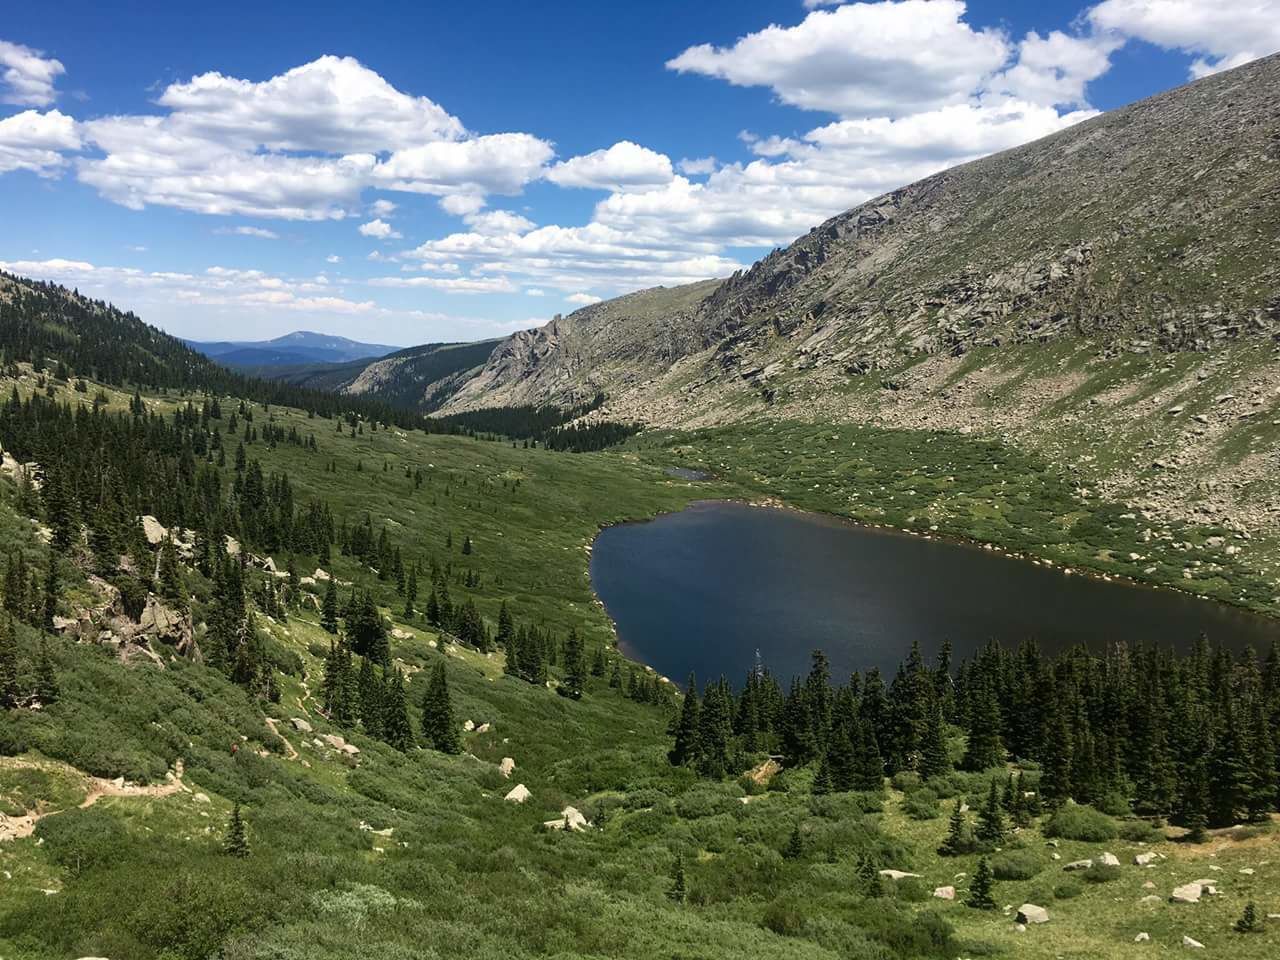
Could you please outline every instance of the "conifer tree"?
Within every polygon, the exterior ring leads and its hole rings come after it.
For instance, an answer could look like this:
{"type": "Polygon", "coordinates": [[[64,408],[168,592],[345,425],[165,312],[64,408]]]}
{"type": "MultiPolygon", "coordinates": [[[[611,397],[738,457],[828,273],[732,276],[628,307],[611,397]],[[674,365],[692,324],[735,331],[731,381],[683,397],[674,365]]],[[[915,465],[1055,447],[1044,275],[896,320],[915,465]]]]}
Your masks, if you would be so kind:
{"type": "Polygon", "coordinates": [[[1000,765],[1003,761],[1003,749],[1000,736],[1001,723],[999,705],[989,680],[984,678],[979,681],[973,693],[969,708],[968,742],[964,759],[964,768],[975,771],[981,771],[1000,765]]]}
{"type": "Polygon", "coordinates": [[[12,616],[7,616],[4,621],[0,621],[0,710],[14,709],[18,704],[20,696],[16,639],[12,616]]]}
{"type": "Polygon", "coordinates": [[[162,597],[182,612],[187,609],[187,594],[178,562],[177,552],[172,537],[168,536],[161,545],[158,561],[158,570],[159,590],[162,597]]]}
{"type": "Polygon", "coordinates": [[[971,884],[969,895],[965,903],[973,909],[994,910],[996,905],[992,892],[994,878],[990,864],[986,857],[982,857],[979,862],[971,884]]]}
{"type": "Polygon", "coordinates": [[[455,754],[461,752],[460,738],[448,688],[445,663],[439,660],[434,666],[425,693],[422,706],[423,737],[434,749],[446,753],[455,754]]]}
{"type": "Polygon", "coordinates": [[[824,760],[828,768],[830,779],[831,789],[836,792],[843,792],[858,789],[859,779],[859,758],[849,737],[844,725],[840,724],[836,726],[831,736],[824,760]]]}
{"type": "Polygon", "coordinates": [[[381,739],[384,733],[383,724],[385,713],[383,699],[383,682],[375,675],[372,663],[367,657],[361,657],[357,682],[360,720],[369,736],[381,739]]]}
{"type": "Polygon", "coordinates": [[[698,754],[697,765],[700,775],[717,779],[725,776],[730,766],[729,752],[732,735],[732,705],[727,683],[723,678],[717,683],[708,685],[705,691],[699,719],[698,732],[698,754]]]}
{"type": "Polygon", "coordinates": [[[495,642],[508,653],[508,659],[511,659],[511,644],[515,637],[515,624],[505,599],[500,605],[497,623],[497,632],[495,636],[495,642]]]}
{"type": "MultiPolygon", "coordinates": [[[[668,752],[668,758],[671,764],[678,766],[690,764],[696,760],[697,754],[700,708],[695,675],[691,673],[687,681],[686,691],[676,723],[673,748],[668,752]]],[[[634,673],[630,676],[634,684],[634,673]]]]}
{"type": "Polygon", "coordinates": [[[857,759],[853,781],[853,790],[881,792],[884,787],[884,764],[874,731],[869,722],[861,721],[855,725],[857,737],[853,745],[855,755],[857,759]]]}
{"type": "Polygon", "coordinates": [[[1221,719],[1221,726],[1209,757],[1210,817],[1212,822],[1223,825],[1233,823],[1248,806],[1252,775],[1249,759],[1249,752],[1238,716],[1237,706],[1228,694],[1218,712],[1221,719]]]}
{"type": "Polygon", "coordinates": [[[241,813],[240,803],[236,802],[233,807],[224,840],[224,850],[228,855],[239,858],[243,858],[249,855],[249,848],[246,825],[241,813]]]}
{"type": "Polygon", "coordinates": [[[330,634],[336,634],[338,630],[338,600],[335,579],[331,577],[327,582],[326,589],[322,605],[320,623],[323,629],[330,634]]]}
{"type": "Polygon", "coordinates": [[[996,846],[1003,842],[1006,832],[1004,819],[999,800],[997,781],[993,778],[991,782],[987,799],[979,813],[976,837],[982,843],[991,846],[996,846]]]}
{"type": "Polygon", "coordinates": [[[404,610],[404,618],[411,621],[416,614],[415,607],[418,589],[416,565],[410,568],[406,580],[404,590],[405,603],[404,610]]]}
{"type": "Polygon", "coordinates": [[[784,702],[781,720],[781,735],[783,751],[792,765],[803,765],[819,754],[819,744],[815,734],[815,726],[808,688],[793,680],[790,690],[784,702]]]}
{"type": "Polygon", "coordinates": [[[946,773],[950,767],[945,734],[942,707],[939,696],[934,695],[930,700],[923,729],[920,754],[919,773],[925,780],[946,773]]]}
{"type": "Polygon", "coordinates": [[[1205,842],[1211,801],[1207,765],[1203,756],[1199,756],[1191,763],[1183,793],[1181,814],[1188,832],[1186,838],[1189,842],[1198,844],[1205,842]]]}
{"type": "Polygon", "coordinates": [[[1261,695],[1254,694],[1249,705],[1249,787],[1245,805],[1251,822],[1265,822],[1276,805],[1277,762],[1276,751],[1270,722],[1261,695]]]}
{"type": "Polygon", "coordinates": [[[941,856],[958,856],[968,853],[972,848],[972,840],[968,823],[964,813],[961,799],[957,797],[949,822],[948,833],[938,851],[941,856]]]}
{"type": "Polygon", "coordinates": [[[389,745],[403,752],[408,750],[413,744],[413,733],[409,718],[403,674],[397,667],[386,682],[386,687],[382,699],[384,708],[383,737],[389,745]]]}
{"type": "Polygon", "coordinates": [[[1073,741],[1065,710],[1056,702],[1056,698],[1050,697],[1047,704],[1046,735],[1047,739],[1041,752],[1042,772],[1040,783],[1040,795],[1053,807],[1069,799],[1073,793],[1071,774],[1073,755],[1073,741]]]}
{"type": "Polygon", "coordinates": [[[563,694],[573,699],[581,699],[587,680],[587,669],[582,642],[575,628],[571,628],[564,645],[564,680],[559,689],[563,694]]]}
{"type": "Polygon", "coordinates": [[[857,869],[857,875],[863,894],[870,898],[878,898],[884,894],[884,884],[878,870],[876,862],[869,855],[864,855],[859,858],[857,869]]]}
{"type": "Polygon", "coordinates": [[[48,647],[48,638],[42,634],[39,644],[36,663],[36,684],[35,693],[42,706],[46,707],[55,703],[59,699],[60,689],[55,668],[48,647]]]}
{"type": "Polygon", "coordinates": [[[1260,928],[1257,916],[1257,908],[1255,903],[1251,901],[1246,904],[1241,917],[1235,922],[1234,929],[1239,933],[1251,933],[1258,932],[1260,928]]]}
{"type": "Polygon", "coordinates": [[[44,630],[52,631],[54,627],[54,621],[61,592],[59,573],[58,558],[56,550],[50,550],[44,585],[44,592],[41,625],[44,630]]]}
{"type": "Polygon", "coordinates": [[[686,879],[683,856],[677,853],[671,872],[671,881],[668,893],[669,899],[678,904],[683,904],[687,896],[686,879]]]}
{"type": "Polygon", "coordinates": [[[815,774],[811,792],[816,796],[822,796],[833,792],[833,778],[830,761],[830,747],[820,759],[818,768],[815,774]]]}
{"type": "Polygon", "coordinates": [[[783,850],[783,856],[787,859],[798,859],[803,856],[804,850],[804,842],[803,837],[799,823],[796,823],[791,833],[783,850]]]}

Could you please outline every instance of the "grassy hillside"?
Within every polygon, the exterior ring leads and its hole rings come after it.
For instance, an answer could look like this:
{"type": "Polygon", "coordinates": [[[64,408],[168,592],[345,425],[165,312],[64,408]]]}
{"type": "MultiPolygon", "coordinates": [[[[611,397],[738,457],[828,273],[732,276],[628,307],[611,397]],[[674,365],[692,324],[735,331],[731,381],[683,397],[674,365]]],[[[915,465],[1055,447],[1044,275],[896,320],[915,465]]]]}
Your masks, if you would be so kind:
{"type": "MultiPolygon", "coordinates": [[[[1230,927],[1250,899],[1265,913],[1280,908],[1280,882],[1270,826],[1224,832],[1200,847],[1171,843],[1141,824],[1128,824],[1124,840],[1045,842],[1038,823],[1009,841],[1024,861],[994,887],[999,907],[1030,899],[1050,910],[1049,926],[1017,932],[1010,911],[976,911],[962,904],[978,858],[935,854],[947,827],[938,795],[980,801],[989,781],[984,774],[956,774],[922,791],[906,776],[885,794],[811,795],[812,767],[788,771],[767,791],[731,780],[711,783],[667,762],[667,709],[634,702],[595,676],[579,702],[503,674],[503,657],[447,643],[418,616],[406,622],[393,587],[335,551],[331,574],[370,587],[393,624],[392,660],[408,672],[410,712],[416,730],[428,667],[446,660],[457,719],[489,728],[465,733],[459,757],[417,747],[405,753],[325,719],[318,705],[321,661],[330,641],[310,603],[258,624],[301,669],[281,673],[279,703],[257,701],[217,672],[155,646],[164,668],[137,657],[123,664],[109,646],[52,641],[61,695],[52,706],[4,713],[0,754],[0,831],[38,813],[33,835],[0,841],[0,957],[374,958],[587,956],[856,958],[990,956],[1095,958],[1129,956],[1138,932],[1170,950],[1186,935],[1245,960],[1274,956],[1280,933],[1235,934],[1230,927]],[[231,804],[241,803],[252,853],[242,860],[222,853],[231,804]],[[1166,902],[1175,883],[1216,876],[1221,892],[1194,906],[1166,902]],[[1080,880],[1061,865],[1106,849],[1124,865],[1080,880]],[[571,803],[593,823],[584,833],[551,832],[541,825],[571,803]],[[867,862],[922,875],[868,887],[859,870],[867,862]],[[669,897],[677,855],[686,866],[686,902],[669,897]],[[361,750],[356,760],[319,738],[338,733],[361,750]],[[501,799],[518,782],[532,792],[522,806],[501,799]],[[929,895],[945,884],[959,888],[956,902],[929,895]],[[1160,853],[1150,868],[1132,865],[1133,854],[1160,853]],[[497,767],[505,756],[516,760],[510,780],[497,767]],[[154,789],[113,786],[117,775],[154,789]]],[[[995,445],[915,434],[864,432],[830,438],[796,425],[715,434],[641,436],[622,451],[579,455],[362,425],[357,433],[289,408],[253,406],[255,420],[316,437],[316,447],[251,442],[248,454],[290,477],[299,499],[323,495],[344,518],[369,513],[411,555],[475,573],[479,586],[465,589],[491,623],[505,599],[518,616],[607,645],[611,629],[587,582],[587,547],[599,525],[677,508],[695,497],[775,495],[793,503],[907,524],[906,510],[925,510],[947,530],[1025,546],[1058,517],[1087,511],[1067,485],[995,445]],[[721,478],[711,484],[676,481],[663,471],[671,465],[705,466],[721,478]],[[946,481],[922,463],[925,448],[945,443],[946,481]],[[1012,482],[991,485],[992,462],[1012,482]]],[[[17,515],[18,486],[0,478],[0,526],[39,566],[46,550],[35,525],[17,515]]],[[[1103,546],[1125,547],[1133,525],[1116,518],[1091,534],[1103,546]]],[[[37,635],[18,627],[24,684],[37,661],[37,635]]],[[[147,410],[170,416],[186,403],[176,395],[148,394],[147,410]]],[[[85,578],[71,573],[65,610],[93,594],[85,578]]],[[[23,367],[1,390],[36,391],[37,377],[23,367]]],[[[1223,563],[1224,581],[1248,583],[1247,570],[1223,563]]],[[[132,393],[106,389],[110,406],[125,409],[132,393]]],[[[75,400],[71,384],[54,382],[55,395],[75,400]]],[[[198,599],[209,585],[188,571],[198,599]]]]}

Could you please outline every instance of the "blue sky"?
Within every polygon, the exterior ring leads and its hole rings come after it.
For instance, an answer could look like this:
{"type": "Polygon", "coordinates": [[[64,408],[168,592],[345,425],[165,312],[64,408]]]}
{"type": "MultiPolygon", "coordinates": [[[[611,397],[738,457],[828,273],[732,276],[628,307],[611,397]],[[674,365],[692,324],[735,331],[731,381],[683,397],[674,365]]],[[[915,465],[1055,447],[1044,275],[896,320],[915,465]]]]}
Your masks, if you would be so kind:
{"type": "Polygon", "coordinates": [[[180,336],[255,340],[302,328],[402,344],[495,336],[631,289],[725,275],[843,209],[936,170],[1042,136],[1102,111],[1280,49],[1280,0],[1101,0],[1100,4],[911,0],[843,4],[812,1],[603,3],[329,4],[221,3],[194,13],[166,4],[57,3],[8,5],[0,36],[0,269],[64,282],[127,307],[180,336]]]}

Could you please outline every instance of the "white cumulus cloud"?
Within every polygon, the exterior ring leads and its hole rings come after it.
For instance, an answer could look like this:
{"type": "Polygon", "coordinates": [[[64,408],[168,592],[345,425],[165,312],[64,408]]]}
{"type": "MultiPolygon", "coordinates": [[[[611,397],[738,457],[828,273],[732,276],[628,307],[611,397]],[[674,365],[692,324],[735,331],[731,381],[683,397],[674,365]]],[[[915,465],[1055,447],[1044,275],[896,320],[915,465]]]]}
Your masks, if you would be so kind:
{"type": "Polygon", "coordinates": [[[514,194],[539,175],[554,153],[550,144],[524,132],[475,135],[433,101],[397,90],[377,73],[352,58],[324,56],[260,82],[209,72],[167,87],[156,100],[166,114],[107,116],[84,123],[84,138],[101,152],[78,163],[79,178],[113,201],[137,210],[153,204],[204,213],[306,220],[339,219],[366,209],[377,219],[388,217],[396,205],[384,197],[363,205],[361,195],[370,188],[437,195],[459,212],[481,210],[489,193],[514,194]]]}
{"type": "Polygon", "coordinates": [[[43,52],[12,42],[0,40],[0,102],[22,106],[44,107],[52,104],[56,98],[55,84],[57,77],[66,72],[63,64],[56,59],[46,57],[43,52]]]}
{"type": "Polygon", "coordinates": [[[80,149],[81,140],[76,121],[55,109],[44,113],[28,110],[0,120],[0,173],[26,169],[44,177],[55,176],[67,162],[62,152],[80,149]]]}
{"type": "Polygon", "coordinates": [[[621,141],[608,148],[599,150],[558,163],[546,173],[547,179],[560,186],[609,190],[621,190],[659,186],[670,182],[673,176],[671,161],[667,156],[629,141],[621,141]]]}
{"type": "Polygon", "coordinates": [[[391,225],[380,219],[376,219],[360,225],[358,231],[362,236],[382,240],[402,238],[402,234],[392,228],[391,225]]]}
{"type": "Polygon", "coordinates": [[[958,0],[901,0],[897,2],[853,3],[830,10],[815,10],[794,27],[771,25],[724,48],[705,43],[689,48],[666,63],[669,69],[724,79],[737,86],[768,86],[783,103],[849,117],[880,115],[895,117],[966,101],[983,81],[1003,67],[1010,54],[1010,46],[1000,30],[975,30],[963,20],[967,6],[958,0]]]}
{"type": "Polygon", "coordinates": [[[1189,70],[1195,79],[1280,51],[1280,0],[1105,0],[1087,12],[1087,19],[1097,29],[1145,41],[1167,49],[1182,51],[1197,57],[1189,70]]]}

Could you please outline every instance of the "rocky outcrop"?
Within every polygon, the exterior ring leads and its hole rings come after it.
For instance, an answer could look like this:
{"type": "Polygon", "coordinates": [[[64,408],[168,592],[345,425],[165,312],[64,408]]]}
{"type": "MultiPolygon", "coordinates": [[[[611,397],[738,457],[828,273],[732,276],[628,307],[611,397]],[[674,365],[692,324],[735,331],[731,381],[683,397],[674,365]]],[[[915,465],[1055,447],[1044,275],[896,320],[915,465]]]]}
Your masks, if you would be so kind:
{"type": "MultiPolygon", "coordinates": [[[[100,599],[96,605],[77,608],[73,617],[55,617],[53,626],[57,632],[81,642],[95,643],[114,648],[124,660],[148,650],[153,643],[171,648],[181,656],[201,663],[202,657],[190,613],[177,610],[153,594],[149,594],[137,618],[130,617],[117,587],[93,575],[88,578],[89,586],[100,599]]],[[[150,658],[159,664],[159,659],[152,654],[150,658]]]]}

